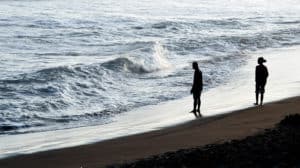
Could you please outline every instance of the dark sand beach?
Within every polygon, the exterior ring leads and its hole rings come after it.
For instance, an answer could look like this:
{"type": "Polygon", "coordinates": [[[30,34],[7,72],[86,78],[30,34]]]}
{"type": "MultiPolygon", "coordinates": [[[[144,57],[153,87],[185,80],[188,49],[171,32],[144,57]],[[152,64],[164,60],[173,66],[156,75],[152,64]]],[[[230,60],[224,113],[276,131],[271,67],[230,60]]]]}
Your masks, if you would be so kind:
{"type": "Polygon", "coordinates": [[[272,128],[287,115],[291,114],[300,113],[300,97],[291,98],[266,104],[261,107],[257,106],[232,112],[232,113],[207,118],[199,119],[190,122],[156,131],[120,138],[87,145],[43,152],[31,154],[12,157],[0,160],[0,167],[10,168],[19,167],[24,167],[37,168],[44,167],[67,168],[86,167],[91,168],[102,167],[113,164],[129,162],[154,155],[177,150],[204,146],[210,144],[221,144],[233,140],[239,140],[249,136],[255,135],[264,132],[265,129],[272,128]]]}
{"type": "Polygon", "coordinates": [[[180,168],[209,167],[236,168],[247,167],[251,168],[256,167],[299,167],[300,163],[299,157],[300,155],[300,115],[298,114],[287,115],[287,116],[272,128],[257,134],[248,136],[240,140],[233,140],[220,144],[211,144],[199,147],[178,150],[174,152],[169,152],[152,156],[134,161],[121,164],[114,164],[107,167],[110,168],[180,168]]]}

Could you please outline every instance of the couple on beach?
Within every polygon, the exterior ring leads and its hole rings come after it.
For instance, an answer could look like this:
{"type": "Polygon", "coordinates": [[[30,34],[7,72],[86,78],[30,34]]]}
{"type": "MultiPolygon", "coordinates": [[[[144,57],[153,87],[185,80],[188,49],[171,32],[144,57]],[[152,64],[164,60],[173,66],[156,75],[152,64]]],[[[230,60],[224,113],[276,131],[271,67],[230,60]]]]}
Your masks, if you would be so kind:
{"type": "MultiPolygon", "coordinates": [[[[201,100],[202,99],[200,99],[203,88],[203,81],[202,74],[201,70],[200,70],[197,62],[193,62],[192,65],[192,66],[194,70],[194,78],[192,87],[191,92],[191,94],[193,94],[194,103],[194,107],[192,111],[191,111],[196,117],[200,117],[202,116],[200,112],[201,100]]],[[[263,103],[264,94],[265,90],[265,86],[267,81],[268,74],[269,75],[267,67],[264,65],[262,64],[266,62],[266,61],[263,57],[259,57],[258,60],[258,64],[256,67],[255,74],[256,90],[255,88],[256,97],[256,101],[254,104],[254,105],[258,105],[259,95],[260,93],[260,105],[264,104],[263,103]]]]}

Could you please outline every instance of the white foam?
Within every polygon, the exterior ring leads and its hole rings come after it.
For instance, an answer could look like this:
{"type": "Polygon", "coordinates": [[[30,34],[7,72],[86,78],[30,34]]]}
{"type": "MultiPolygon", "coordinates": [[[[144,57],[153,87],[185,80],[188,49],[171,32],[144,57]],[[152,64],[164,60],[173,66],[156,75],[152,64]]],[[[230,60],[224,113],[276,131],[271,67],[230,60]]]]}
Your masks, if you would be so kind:
{"type": "MultiPolygon", "coordinates": [[[[194,120],[193,114],[189,113],[192,107],[192,97],[190,96],[183,99],[168,102],[153,106],[146,106],[124,114],[118,115],[113,123],[104,125],[79,128],[63,130],[15,135],[0,135],[0,157],[6,157],[11,155],[22,154],[80,145],[128,135],[140,133],[158,129],[169,126],[189,121],[194,120]]],[[[270,75],[266,88],[265,101],[268,102],[294,96],[299,95],[300,91],[300,77],[299,62],[300,48],[290,48],[284,49],[254,53],[248,64],[232,73],[234,76],[231,81],[225,85],[210,90],[204,93],[202,97],[202,112],[205,117],[223,113],[227,113],[237,109],[253,106],[254,98],[254,71],[256,64],[256,60],[258,56],[264,56],[268,61],[266,65],[269,69],[270,75]]]]}
{"type": "Polygon", "coordinates": [[[142,65],[142,67],[144,67],[146,71],[151,72],[160,71],[158,70],[163,70],[171,68],[171,65],[167,58],[168,52],[162,45],[160,42],[156,41],[153,46],[153,53],[148,56],[146,54],[144,57],[140,57],[133,62],[139,62],[138,64],[142,65]]]}

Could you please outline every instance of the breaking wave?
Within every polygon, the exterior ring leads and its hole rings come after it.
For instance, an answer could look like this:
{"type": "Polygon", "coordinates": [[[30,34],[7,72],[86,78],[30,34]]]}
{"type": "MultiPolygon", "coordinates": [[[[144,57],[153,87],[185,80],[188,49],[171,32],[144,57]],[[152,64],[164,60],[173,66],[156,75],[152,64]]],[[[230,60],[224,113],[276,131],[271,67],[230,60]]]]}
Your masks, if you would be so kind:
{"type": "Polygon", "coordinates": [[[135,54],[124,56],[100,63],[86,64],[88,65],[80,64],[48,68],[34,72],[20,75],[9,79],[4,79],[0,80],[1,97],[7,96],[7,102],[0,102],[0,115],[3,119],[0,123],[0,134],[5,133],[19,133],[23,131],[30,131],[32,127],[41,127],[41,129],[54,123],[57,125],[60,123],[68,127],[74,127],[74,121],[76,126],[89,124],[92,120],[97,124],[105,122],[109,122],[108,117],[131,108],[131,102],[111,100],[111,94],[120,96],[120,92],[125,88],[134,90],[135,88],[128,88],[125,84],[130,84],[132,80],[135,80],[135,75],[142,74],[147,74],[168,68],[172,65],[168,62],[165,49],[158,42],[153,42],[151,48],[134,51],[135,54]],[[102,102],[98,104],[94,103],[102,102]]]}

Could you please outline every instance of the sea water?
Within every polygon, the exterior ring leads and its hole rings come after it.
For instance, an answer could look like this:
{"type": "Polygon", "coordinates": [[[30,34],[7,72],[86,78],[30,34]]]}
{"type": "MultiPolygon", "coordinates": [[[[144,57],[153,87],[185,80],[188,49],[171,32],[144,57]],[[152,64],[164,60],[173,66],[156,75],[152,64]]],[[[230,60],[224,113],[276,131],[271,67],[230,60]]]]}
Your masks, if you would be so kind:
{"type": "MultiPolygon", "coordinates": [[[[120,115],[145,107],[183,98],[188,95],[192,84],[193,71],[190,63],[197,60],[203,73],[204,85],[204,92],[218,88],[236,79],[235,72],[252,60],[250,55],[267,49],[293,47],[300,44],[300,6],[297,0],[278,1],[260,0],[208,0],[169,0],[163,1],[149,0],[106,0],[102,1],[88,0],[68,0],[64,1],[56,0],[15,0],[15,1],[0,1],[0,133],[4,138],[20,134],[39,133],[47,131],[60,130],[90,126],[103,126],[117,122],[120,115]]],[[[248,76],[238,76],[243,79],[248,76]]],[[[143,117],[142,122],[148,122],[143,117]]]]}

